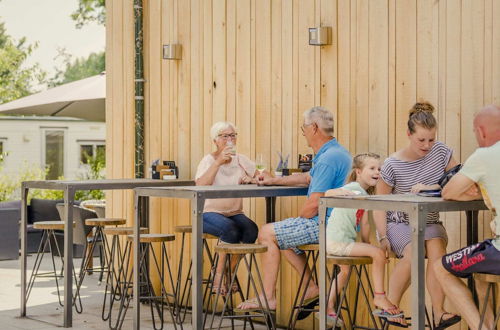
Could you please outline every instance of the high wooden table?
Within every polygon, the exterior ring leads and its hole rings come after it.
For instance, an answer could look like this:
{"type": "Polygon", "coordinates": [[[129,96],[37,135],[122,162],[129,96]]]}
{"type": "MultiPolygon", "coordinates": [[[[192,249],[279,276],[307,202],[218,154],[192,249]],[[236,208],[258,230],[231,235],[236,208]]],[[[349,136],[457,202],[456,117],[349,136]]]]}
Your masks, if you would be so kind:
{"type": "Polygon", "coordinates": [[[105,180],[70,181],[64,180],[28,181],[22,182],[21,193],[22,204],[21,211],[21,302],[20,317],[26,317],[27,269],[27,199],[29,189],[39,189],[62,190],[64,194],[65,213],[66,217],[62,219],[65,223],[64,240],[64,315],[63,327],[72,327],[72,302],[73,298],[71,269],[73,269],[73,230],[70,230],[73,216],[73,208],[68,206],[73,204],[76,190],[125,190],[148,186],[152,187],[177,186],[181,186],[194,185],[194,182],[189,180],[164,180],[142,179],[109,179],[105,180]]]}
{"type": "Polygon", "coordinates": [[[423,197],[412,194],[395,195],[353,196],[324,197],[320,199],[319,215],[320,231],[320,253],[319,260],[320,274],[319,278],[320,294],[320,330],[326,329],[326,301],[327,293],[325,268],[326,270],[326,209],[337,207],[355,209],[405,211],[408,215],[412,233],[412,258],[411,263],[412,329],[425,329],[425,298],[424,269],[424,237],[427,215],[430,212],[469,211],[487,210],[483,201],[470,201],[466,202],[454,201],[446,201],[441,198],[431,197],[423,197]]]}
{"type": "MultiPolygon", "coordinates": [[[[274,222],[274,206],[276,197],[281,196],[299,196],[307,194],[308,187],[271,186],[241,185],[235,186],[203,186],[171,187],[158,187],[138,188],[134,189],[135,193],[135,219],[133,248],[135,256],[139,255],[139,224],[144,222],[139,216],[143,214],[141,209],[146,203],[140,203],[140,198],[159,197],[178,198],[191,200],[192,230],[192,272],[193,276],[192,287],[192,317],[193,329],[202,329],[203,320],[202,309],[202,267],[203,259],[202,255],[203,211],[205,199],[233,198],[266,197],[267,222],[274,222]]],[[[140,306],[138,297],[139,295],[139,272],[135,271],[139,268],[139,258],[134,258],[133,301],[133,329],[140,329],[140,306]]]]}

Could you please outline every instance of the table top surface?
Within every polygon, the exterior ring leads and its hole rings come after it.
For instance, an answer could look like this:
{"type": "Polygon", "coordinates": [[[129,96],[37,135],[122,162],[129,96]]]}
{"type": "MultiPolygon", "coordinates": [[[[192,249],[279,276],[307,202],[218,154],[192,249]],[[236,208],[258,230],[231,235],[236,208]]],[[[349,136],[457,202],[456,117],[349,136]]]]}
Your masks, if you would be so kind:
{"type": "Polygon", "coordinates": [[[64,189],[69,187],[79,189],[77,190],[94,189],[132,189],[136,187],[159,186],[179,185],[186,186],[193,185],[196,183],[192,180],[170,180],[126,178],[124,179],[113,179],[91,180],[53,180],[31,181],[27,181],[23,182],[23,186],[27,188],[54,189],[64,189]]]}
{"type": "Polygon", "coordinates": [[[306,195],[309,187],[301,186],[260,186],[253,184],[252,185],[248,185],[200,186],[150,187],[141,187],[134,189],[137,194],[141,196],[155,195],[162,196],[182,195],[186,196],[194,193],[200,195],[200,194],[207,198],[221,198],[240,197],[279,196],[306,195]]]}
{"type": "Polygon", "coordinates": [[[441,197],[430,197],[420,196],[416,194],[389,194],[385,195],[366,195],[323,197],[321,199],[322,205],[326,207],[366,207],[387,206],[386,209],[390,209],[388,206],[392,205],[409,206],[416,206],[427,207],[428,211],[444,211],[448,210],[452,211],[465,210],[483,210],[487,209],[483,200],[467,201],[457,201],[445,200],[441,197]]]}

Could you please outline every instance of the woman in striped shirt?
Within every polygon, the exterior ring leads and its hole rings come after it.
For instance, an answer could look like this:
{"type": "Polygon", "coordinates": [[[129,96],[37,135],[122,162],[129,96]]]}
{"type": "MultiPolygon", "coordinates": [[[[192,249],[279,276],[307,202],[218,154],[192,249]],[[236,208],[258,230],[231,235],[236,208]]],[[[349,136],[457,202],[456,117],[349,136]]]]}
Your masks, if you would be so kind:
{"type": "MultiPolygon", "coordinates": [[[[387,158],[382,166],[381,173],[382,180],[378,182],[376,189],[377,194],[393,194],[416,193],[422,190],[440,189],[438,181],[445,171],[458,164],[452,156],[452,150],[444,144],[436,141],[436,134],[437,122],[433,115],[434,107],[428,103],[416,103],[410,111],[407,132],[409,143],[406,147],[396,152],[387,158]]],[[[410,284],[411,262],[411,231],[407,214],[403,212],[387,211],[376,211],[374,213],[379,242],[382,249],[388,250],[392,249],[396,255],[400,259],[390,276],[388,297],[394,304],[399,305],[403,294],[410,284]]],[[[428,259],[431,264],[446,253],[447,237],[446,231],[439,219],[439,213],[430,213],[428,217],[425,235],[425,247],[428,259]]],[[[427,287],[431,297],[433,313],[433,322],[437,321],[440,330],[460,321],[460,316],[447,313],[444,309],[444,293],[434,274],[432,267],[428,267],[426,276],[427,282],[427,287]]],[[[405,320],[399,319],[393,322],[405,324],[405,320]]]]}

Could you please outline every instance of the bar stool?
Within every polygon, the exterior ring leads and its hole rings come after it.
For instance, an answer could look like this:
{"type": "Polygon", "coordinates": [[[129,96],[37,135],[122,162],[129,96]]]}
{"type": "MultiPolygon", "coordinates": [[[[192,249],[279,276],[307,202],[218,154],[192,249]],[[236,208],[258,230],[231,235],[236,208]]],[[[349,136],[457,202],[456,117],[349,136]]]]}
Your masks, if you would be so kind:
{"type": "Polygon", "coordinates": [[[489,298],[490,292],[493,296],[493,302],[494,320],[493,325],[496,330],[496,325],[500,317],[500,306],[497,310],[496,301],[496,296],[494,288],[496,283],[498,285],[500,282],[500,275],[489,274],[479,273],[474,273],[473,277],[476,280],[483,281],[488,283],[484,302],[483,303],[483,308],[482,308],[479,326],[479,330],[481,330],[484,322],[486,311],[487,303],[489,298]]]}
{"type": "Polygon", "coordinates": [[[316,270],[317,261],[319,254],[319,244],[309,244],[296,247],[306,253],[306,261],[305,266],[301,274],[301,276],[295,297],[287,329],[295,329],[296,321],[304,319],[311,313],[319,310],[314,308],[319,302],[319,296],[312,299],[305,300],[305,295],[311,280],[312,280],[318,283],[317,268],[316,270]],[[312,276],[304,283],[305,272],[311,259],[312,261],[312,276]]]}
{"type": "MultiPolygon", "coordinates": [[[[234,328],[233,320],[239,318],[245,320],[245,326],[247,318],[252,323],[252,318],[259,317],[264,319],[268,329],[275,329],[275,327],[267,299],[264,294],[264,289],[262,280],[255,255],[258,253],[263,253],[267,251],[267,246],[258,244],[218,244],[215,248],[216,253],[226,253],[225,267],[226,271],[223,274],[220,281],[222,282],[226,276],[230,276],[230,281],[229,288],[231,288],[237,279],[237,272],[242,260],[244,261],[248,275],[248,280],[255,293],[259,308],[248,310],[241,310],[233,307],[233,291],[229,289],[225,298],[217,329],[221,329],[223,319],[230,319],[232,323],[232,328],[234,328]],[[231,271],[231,255],[240,256],[235,267],[234,272],[231,271]],[[257,279],[252,272],[252,265],[255,264],[255,270],[257,274],[257,279]],[[264,301],[261,301],[258,288],[264,296],[264,301]],[[250,260],[246,259],[248,255],[250,260]],[[234,314],[236,313],[245,313],[243,314],[234,314]],[[256,283],[258,283],[259,289],[256,283]]],[[[212,330],[215,316],[216,305],[221,294],[218,290],[212,309],[212,317],[210,327],[212,330]]],[[[242,292],[240,288],[238,292],[243,301],[242,292]]],[[[210,282],[210,290],[212,290],[214,283],[210,282]]]]}
{"type": "Polygon", "coordinates": [[[90,267],[91,261],[93,257],[94,250],[99,241],[102,245],[103,253],[103,258],[101,266],[101,272],[99,280],[101,284],[103,276],[103,272],[108,270],[110,264],[108,259],[110,252],[109,247],[106,242],[105,237],[103,233],[103,229],[108,226],[116,226],[125,224],[126,220],[122,218],[93,218],[85,220],[85,226],[93,226],[95,229],[93,237],[91,242],[89,246],[90,251],[87,251],[82,261],[82,265],[80,272],[79,280],[77,284],[77,292],[79,292],[84,279],[87,272],[94,270],[90,267]]]}
{"type": "MultiPolygon", "coordinates": [[[[169,260],[166,247],[166,242],[171,242],[175,240],[175,235],[171,234],[145,234],[140,236],[139,274],[141,279],[145,280],[139,284],[140,288],[139,292],[146,292],[148,296],[142,296],[138,297],[140,301],[145,301],[149,303],[153,320],[153,326],[155,330],[163,330],[164,312],[165,303],[173,321],[174,329],[177,329],[177,324],[175,323],[174,308],[177,304],[176,299],[177,296],[175,291],[176,287],[174,284],[169,260]],[[150,277],[151,258],[160,280],[160,286],[161,294],[156,296],[150,277]],[[174,292],[168,293],[164,284],[165,278],[165,261],[167,266],[168,280],[174,292]],[[161,249],[159,259],[153,247],[153,243],[160,243],[161,249]],[[160,319],[160,325],[158,325],[154,315],[155,308],[160,319]],[[173,299],[172,304],[169,299],[173,299]]],[[[128,235],[125,255],[126,265],[124,272],[129,277],[122,287],[121,301],[116,324],[112,327],[110,318],[110,329],[122,329],[124,319],[132,298],[132,294],[131,290],[133,283],[133,273],[130,266],[132,257],[132,244],[134,237],[133,235],[128,235]]]]}
{"type": "MultiPolygon", "coordinates": [[[[122,246],[120,237],[126,237],[133,234],[134,227],[112,227],[112,228],[103,228],[103,234],[106,235],[112,236],[109,258],[109,265],[106,280],[102,310],[102,319],[105,321],[111,317],[112,308],[115,301],[120,301],[122,293],[126,290],[123,286],[126,280],[126,273],[124,272],[125,266],[125,253],[126,249],[122,249],[122,246]],[[107,315],[105,314],[107,298],[109,293],[109,309],[107,315]]],[[[140,230],[141,234],[145,234],[149,232],[148,228],[141,227],[140,230]]]]}
{"type": "MultiPolygon", "coordinates": [[[[42,238],[40,242],[32,272],[27,286],[26,297],[26,301],[28,300],[36,279],[38,277],[51,278],[55,279],[59,305],[64,307],[61,297],[58,278],[62,278],[63,275],[57,273],[54,255],[56,254],[60,257],[61,263],[64,269],[64,260],[55,235],[55,230],[65,231],[65,230],[63,221],[43,221],[33,223],[33,228],[42,230],[42,238]],[[39,271],[47,246],[51,255],[53,271],[41,273],[39,271]]],[[[77,292],[73,299],[73,304],[76,310],[79,314],[82,310],[82,304],[80,296],[77,292]],[[77,299],[79,303],[75,303],[77,299]]],[[[72,271],[75,283],[77,280],[75,271],[73,266],[72,271]]],[[[75,223],[73,223],[73,227],[75,227],[75,223]]]]}
{"type": "MultiPolygon", "coordinates": [[[[344,257],[331,255],[327,255],[327,261],[335,265],[345,265],[349,266],[349,269],[345,286],[342,290],[340,299],[338,299],[339,292],[336,292],[337,298],[336,300],[337,304],[336,314],[340,317],[341,309],[345,310],[349,321],[349,329],[361,328],[364,329],[380,329],[372,313],[369,297],[373,297],[373,291],[366,267],[366,265],[372,264],[372,257],[344,257]],[[363,295],[364,301],[368,310],[370,318],[374,327],[372,328],[360,325],[357,324],[357,316],[359,295],[360,289],[363,295]],[[351,309],[346,297],[350,283],[350,280],[353,273],[354,273],[356,281],[356,291],[353,309],[351,309]],[[368,286],[368,293],[363,282],[363,273],[368,286]]],[[[333,281],[336,281],[336,275],[339,273],[335,266],[331,274],[333,274],[329,288],[333,286],[333,281]]],[[[337,324],[337,320],[335,320],[334,329],[337,324]]]]}
{"type": "MultiPolygon", "coordinates": [[[[192,226],[187,225],[185,226],[177,226],[174,228],[174,232],[182,234],[181,248],[177,276],[177,286],[176,290],[177,296],[176,300],[178,304],[175,309],[176,321],[179,324],[184,322],[189,307],[189,298],[191,293],[192,281],[192,276],[191,272],[192,268],[192,259],[190,262],[186,279],[182,285],[182,279],[185,239],[187,234],[192,233],[192,226]]],[[[210,234],[203,233],[202,237],[203,241],[203,248],[209,260],[210,268],[213,269],[214,263],[214,257],[206,240],[213,239],[218,240],[218,237],[210,234]]],[[[210,277],[207,279],[203,279],[201,283],[206,285],[203,301],[205,301],[207,296],[208,290],[207,290],[210,277]]]]}

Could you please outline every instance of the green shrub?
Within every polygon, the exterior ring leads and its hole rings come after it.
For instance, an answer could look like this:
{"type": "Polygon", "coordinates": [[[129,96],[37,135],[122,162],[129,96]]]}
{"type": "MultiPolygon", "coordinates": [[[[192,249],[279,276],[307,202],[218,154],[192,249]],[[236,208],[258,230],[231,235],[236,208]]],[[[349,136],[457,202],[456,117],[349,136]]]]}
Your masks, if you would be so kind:
{"type": "MultiPolygon", "coordinates": [[[[38,181],[45,180],[48,172],[48,168],[43,169],[35,165],[24,162],[17,175],[8,174],[3,172],[2,162],[7,155],[5,152],[0,155],[0,201],[18,200],[21,196],[20,190],[22,181],[38,181]]],[[[90,166],[88,172],[78,177],[79,180],[97,180],[105,178],[103,174],[105,166],[104,152],[99,152],[93,157],[87,156],[87,164],[90,166]]],[[[62,199],[64,193],[60,190],[30,189],[28,199],[34,198],[47,199],[62,199]]],[[[91,191],[76,191],[75,196],[75,200],[104,199],[104,192],[100,190],[93,190],[91,191]]],[[[62,180],[65,178],[61,177],[58,179],[62,180]]]]}

